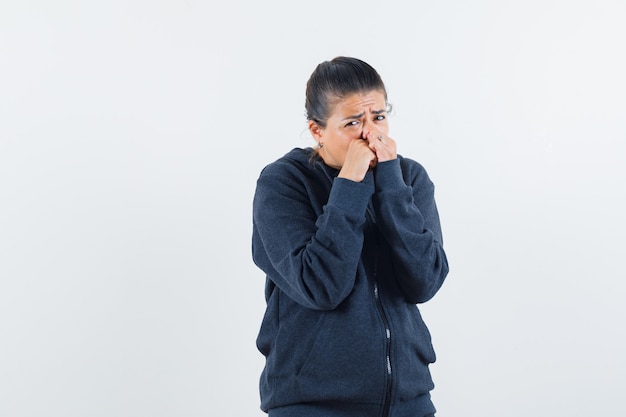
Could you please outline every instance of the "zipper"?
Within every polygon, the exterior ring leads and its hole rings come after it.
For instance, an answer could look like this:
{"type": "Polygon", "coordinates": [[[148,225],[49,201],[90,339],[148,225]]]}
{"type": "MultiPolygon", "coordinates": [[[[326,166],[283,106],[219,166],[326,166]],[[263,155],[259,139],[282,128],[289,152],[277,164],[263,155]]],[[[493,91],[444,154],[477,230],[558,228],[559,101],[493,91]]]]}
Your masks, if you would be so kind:
{"type": "Polygon", "coordinates": [[[385,340],[385,357],[384,357],[386,373],[386,379],[385,394],[381,417],[388,417],[390,411],[392,392],[392,376],[391,353],[391,334],[389,322],[383,306],[379,291],[378,280],[378,265],[379,255],[378,251],[379,241],[379,233],[376,224],[376,216],[370,202],[366,208],[366,219],[367,217],[375,229],[373,232],[375,237],[373,283],[374,281],[373,291],[376,306],[384,326],[385,340]]]}
{"type": "MultiPolygon", "coordinates": [[[[391,333],[388,319],[383,307],[378,285],[378,276],[377,272],[378,268],[378,232],[376,229],[375,234],[376,238],[374,264],[374,298],[378,311],[383,323],[385,334],[385,355],[386,383],[384,403],[383,404],[382,417],[388,417],[390,408],[392,389],[392,377],[391,354],[391,333]]],[[[368,205],[366,212],[370,215],[375,225],[375,216],[368,205]]]]}
{"type": "Polygon", "coordinates": [[[387,417],[389,413],[391,399],[392,381],[392,372],[390,348],[391,348],[391,334],[389,324],[381,302],[377,280],[374,283],[374,295],[379,313],[382,319],[385,331],[385,357],[386,379],[386,386],[382,417],[387,417]]]}

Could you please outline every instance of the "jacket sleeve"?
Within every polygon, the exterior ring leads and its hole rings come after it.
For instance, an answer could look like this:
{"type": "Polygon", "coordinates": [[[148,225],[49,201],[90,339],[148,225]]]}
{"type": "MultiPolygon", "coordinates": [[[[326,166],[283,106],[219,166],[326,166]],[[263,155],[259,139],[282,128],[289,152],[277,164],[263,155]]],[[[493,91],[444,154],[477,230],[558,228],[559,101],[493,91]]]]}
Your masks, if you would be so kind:
{"type": "Polygon", "coordinates": [[[322,310],[334,309],[346,298],[353,288],[363,244],[363,228],[366,207],[374,190],[373,179],[371,175],[360,183],[338,178],[333,179],[330,194],[321,211],[313,208],[311,189],[307,188],[307,180],[302,177],[303,173],[286,164],[274,163],[264,169],[258,179],[253,202],[253,226],[252,253],[255,264],[266,273],[268,278],[288,296],[305,307],[322,310]]]}
{"type": "Polygon", "coordinates": [[[378,226],[391,248],[394,275],[408,302],[415,303],[422,303],[432,298],[440,288],[448,272],[448,263],[443,247],[443,241],[439,217],[434,197],[434,186],[423,167],[414,161],[405,159],[407,170],[403,175],[400,158],[378,164],[375,171],[375,207],[378,226]]]}

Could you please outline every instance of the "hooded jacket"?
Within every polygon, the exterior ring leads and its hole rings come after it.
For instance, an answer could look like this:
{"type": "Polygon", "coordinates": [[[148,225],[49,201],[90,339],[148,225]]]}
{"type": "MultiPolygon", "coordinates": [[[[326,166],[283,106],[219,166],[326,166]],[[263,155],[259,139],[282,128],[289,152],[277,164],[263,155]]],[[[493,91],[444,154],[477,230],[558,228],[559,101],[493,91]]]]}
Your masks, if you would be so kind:
{"type": "Polygon", "coordinates": [[[308,148],[296,148],[263,169],[258,178],[253,203],[252,253],[254,262],[266,275],[265,295],[267,306],[257,339],[257,347],[267,360],[260,379],[261,410],[291,410],[293,415],[316,415],[296,412],[301,407],[340,405],[360,416],[384,415],[396,404],[409,404],[427,396],[434,386],[427,366],[436,360],[431,337],[416,305],[431,299],[440,288],[448,272],[448,264],[442,244],[442,234],[434,196],[434,187],[424,168],[415,161],[398,155],[397,159],[380,163],[359,182],[337,177],[339,171],[328,166],[308,148]]]}

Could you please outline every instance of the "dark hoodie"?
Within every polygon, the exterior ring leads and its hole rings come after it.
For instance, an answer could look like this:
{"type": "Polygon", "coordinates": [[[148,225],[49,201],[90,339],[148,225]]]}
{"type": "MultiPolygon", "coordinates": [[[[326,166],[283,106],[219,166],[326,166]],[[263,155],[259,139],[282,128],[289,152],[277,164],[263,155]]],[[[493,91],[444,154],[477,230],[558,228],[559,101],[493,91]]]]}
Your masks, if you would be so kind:
{"type": "Polygon", "coordinates": [[[448,272],[439,218],[434,198],[434,187],[424,168],[413,160],[400,156],[395,160],[379,163],[360,183],[337,177],[339,171],[328,166],[313,154],[313,150],[296,148],[263,169],[258,179],[253,204],[252,254],[255,263],[267,276],[265,292],[267,307],[257,340],[258,349],[267,359],[260,381],[261,408],[273,415],[329,415],[321,410],[318,414],[310,410],[345,409],[344,415],[369,416],[387,415],[390,409],[406,407],[426,401],[433,386],[428,365],[436,360],[430,335],[416,305],[432,298],[441,286],[448,272]]]}

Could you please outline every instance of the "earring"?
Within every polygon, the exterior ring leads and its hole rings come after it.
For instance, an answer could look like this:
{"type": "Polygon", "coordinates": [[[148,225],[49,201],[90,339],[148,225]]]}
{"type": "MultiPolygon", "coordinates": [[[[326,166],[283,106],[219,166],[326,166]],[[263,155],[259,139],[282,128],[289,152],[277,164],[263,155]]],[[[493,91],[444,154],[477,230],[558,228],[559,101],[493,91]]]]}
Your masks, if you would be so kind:
{"type": "Polygon", "coordinates": [[[318,146],[320,149],[323,148],[324,144],[320,142],[318,145],[318,146]]]}

